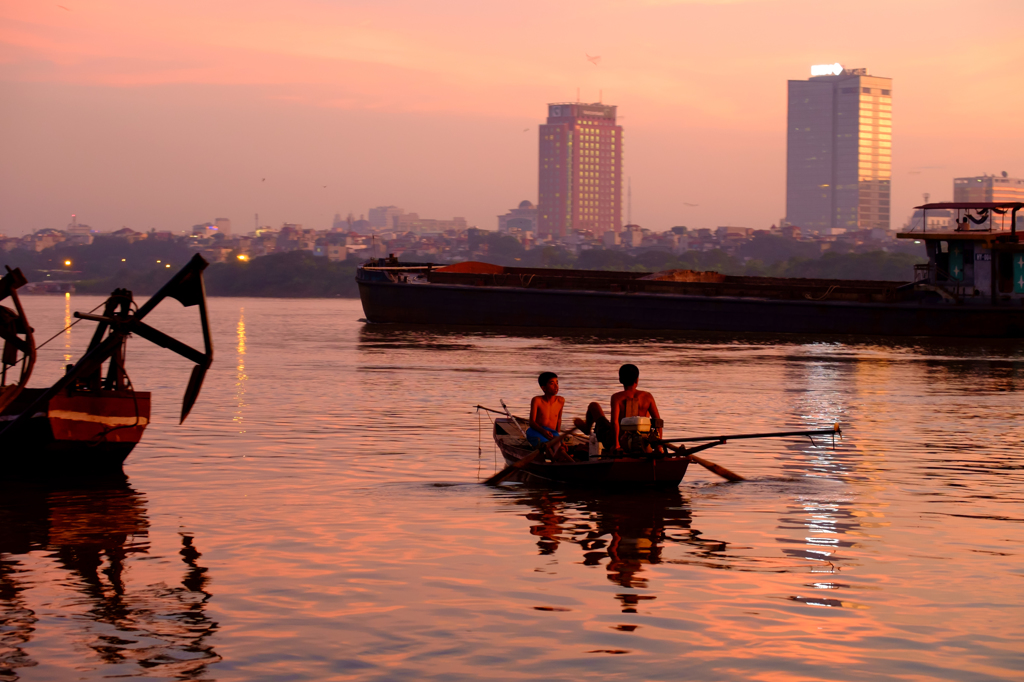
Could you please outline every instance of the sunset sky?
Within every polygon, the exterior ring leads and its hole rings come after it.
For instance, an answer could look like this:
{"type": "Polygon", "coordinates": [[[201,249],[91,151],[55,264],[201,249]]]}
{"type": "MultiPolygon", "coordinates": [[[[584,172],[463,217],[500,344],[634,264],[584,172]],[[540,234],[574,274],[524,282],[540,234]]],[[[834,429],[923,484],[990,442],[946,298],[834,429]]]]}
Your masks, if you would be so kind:
{"type": "Polygon", "coordinates": [[[658,231],[677,225],[769,227],[784,215],[786,80],[808,78],[812,64],[837,62],[893,79],[893,227],[900,226],[925,191],[935,200],[952,198],[952,177],[1004,171],[1024,177],[1024,40],[1024,4],[1018,0],[822,2],[783,0],[687,1],[565,0],[502,2],[379,0],[202,1],[196,0],[63,0],[59,3],[18,0],[0,4],[0,234],[17,235],[47,227],[64,228],[72,213],[97,229],[182,230],[216,217],[230,217],[238,231],[285,221],[324,230],[335,213],[362,215],[372,206],[394,204],[429,218],[466,217],[471,224],[495,230],[496,215],[537,194],[537,129],[550,102],[582,100],[617,104],[625,134],[625,173],[632,181],[633,221],[658,231]]]}

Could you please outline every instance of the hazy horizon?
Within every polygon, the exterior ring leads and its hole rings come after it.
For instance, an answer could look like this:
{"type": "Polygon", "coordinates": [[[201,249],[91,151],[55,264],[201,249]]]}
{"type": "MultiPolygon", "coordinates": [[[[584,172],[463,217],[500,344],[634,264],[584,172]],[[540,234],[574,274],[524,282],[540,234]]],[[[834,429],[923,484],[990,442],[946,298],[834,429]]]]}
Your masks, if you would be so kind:
{"type": "Polygon", "coordinates": [[[676,225],[769,227],[785,213],[786,80],[808,78],[811,64],[836,62],[893,79],[893,228],[901,225],[926,191],[934,201],[951,198],[953,177],[991,173],[1023,177],[1024,132],[1017,121],[1024,95],[1007,80],[1024,51],[1011,27],[1024,25],[1024,6],[1005,2],[861,2],[856,12],[804,1],[673,2],[669,0],[502,4],[381,2],[189,3],[68,2],[8,5],[0,9],[0,119],[3,123],[0,201],[0,232],[12,236],[66,225],[72,213],[96,229],[181,230],[216,217],[231,218],[235,231],[250,231],[258,212],[262,226],[293,222],[325,230],[336,213],[362,215],[372,206],[393,204],[431,218],[465,217],[471,225],[495,230],[498,214],[537,196],[537,132],[549,102],[600,99],[617,106],[625,132],[625,176],[632,180],[632,221],[657,232],[676,225]]]}

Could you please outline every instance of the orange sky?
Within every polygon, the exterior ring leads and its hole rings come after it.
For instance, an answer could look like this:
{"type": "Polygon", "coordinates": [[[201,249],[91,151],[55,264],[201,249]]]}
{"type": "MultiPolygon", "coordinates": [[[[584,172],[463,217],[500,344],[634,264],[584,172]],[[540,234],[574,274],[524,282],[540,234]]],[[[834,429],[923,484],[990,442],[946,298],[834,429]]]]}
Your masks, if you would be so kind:
{"type": "Polygon", "coordinates": [[[293,0],[289,2],[65,0],[0,3],[0,233],[14,235],[46,227],[63,227],[72,212],[99,229],[182,229],[215,217],[229,217],[240,228],[287,221],[323,229],[336,212],[362,214],[372,205],[395,204],[429,217],[465,216],[473,224],[494,230],[497,214],[537,194],[537,130],[548,102],[581,99],[617,104],[626,133],[625,174],[633,179],[633,221],[658,231],[675,225],[768,227],[784,214],[786,79],[808,77],[810,64],[837,62],[894,78],[893,226],[900,225],[925,191],[935,200],[950,197],[953,176],[1001,172],[1024,177],[1024,78],[1020,74],[1024,4],[1013,0],[836,3],[780,0],[718,2],[579,0],[516,3],[293,0]],[[601,55],[596,67],[586,55],[601,55]]]}

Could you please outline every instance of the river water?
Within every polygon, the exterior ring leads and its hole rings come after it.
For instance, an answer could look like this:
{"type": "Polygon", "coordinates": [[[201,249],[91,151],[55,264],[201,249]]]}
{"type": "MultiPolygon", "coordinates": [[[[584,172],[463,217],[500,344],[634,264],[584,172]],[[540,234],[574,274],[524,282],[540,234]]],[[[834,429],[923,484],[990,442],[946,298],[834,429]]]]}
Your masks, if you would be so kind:
{"type": "MultiPolygon", "coordinates": [[[[216,358],[196,407],[184,426],[176,422],[191,363],[137,338],[129,343],[128,369],[136,389],[153,391],[153,422],[125,466],[126,480],[64,487],[3,483],[0,507],[0,680],[94,680],[111,677],[229,680],[627,680],[999,680],[1024,678],[1024,458],[1021,453],[1024,352],[1019,343],[705,335],[536,335],[384,328],[364,325],[358,300],[211,299],[216,358]],[[508,485],[496,490],[477,483],[496,469],[488,419],[471,408],[505,399],[517,414],[525,411],[541,370],[558,372],[568,417],[615,390],[616,367],[630,360],[641,367],[641,387],[654,392],[671,436],[820,428],[841,422],[844,439],[737,441],[704,454],[750,480],[730,485],[694,464],[678,491],[609,494],[508,485]]],[[[100,302],[99,297],[26,297],[39,343],[100,302]]],[[[46,385],[88,342],[92,324],[83,322],[42,348],[33,386],[46,385]]],[[[195,312],[169,300],[146,321],[199,346],[195,312]]]]}

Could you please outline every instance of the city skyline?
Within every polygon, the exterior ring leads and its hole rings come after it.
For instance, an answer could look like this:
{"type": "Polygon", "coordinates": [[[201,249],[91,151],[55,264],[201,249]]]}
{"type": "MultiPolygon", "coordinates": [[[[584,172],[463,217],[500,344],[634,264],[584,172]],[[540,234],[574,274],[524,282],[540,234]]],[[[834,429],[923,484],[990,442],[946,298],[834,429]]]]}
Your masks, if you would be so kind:
{"type": "Polygon", "coordinates": [[[892,221],[899,224],[927,191],[934,199],[949,198],[950,178],[1002,172],[1023,175],[1013,163],[1024,155],[1024,133],[1014,122],[1024,94],[1001,87],[1024,48],[999,32],[983,43],[963,42],[962,35],[1024,20],[1024,7],[995,3],[861,3],[859,11],[770,0],[727,3],[592,3],[582,15],[570,6],[441,4],[430,10],[398,1],[369,6],[297,1],[289,10],[224,2],[216,7],[145,5],[114,1],[83,5],[10,5],[0,9],[0,115],[5,162],[0,167],[0,231],[15,234],[64,224],[73,212],[95,227],[174,230],[216,214],[242,218],[258,212],[266,224],[329,225],[333,215],[391,203],[414,207],[425,215],[466,217],[469,224],[490,227],[497,213],[525,199],[537,202],[537,107],[548,101],[613,101],[630,135],[624,175],[633,178],[633,221],[653,229],[731,225],[768,226],[785,215],[786,80],[806,78],[812,64],[839,62],[886,74],[900,86],[893,118],[901,136],[894,146],[892,221]],[[972,91],[999,93],[999,106],[979,107],[950,90],[950,83],[970,83],[972,91]]]}

